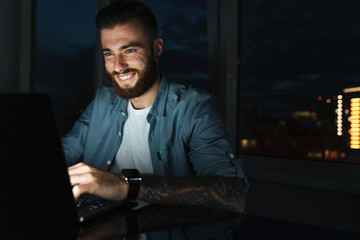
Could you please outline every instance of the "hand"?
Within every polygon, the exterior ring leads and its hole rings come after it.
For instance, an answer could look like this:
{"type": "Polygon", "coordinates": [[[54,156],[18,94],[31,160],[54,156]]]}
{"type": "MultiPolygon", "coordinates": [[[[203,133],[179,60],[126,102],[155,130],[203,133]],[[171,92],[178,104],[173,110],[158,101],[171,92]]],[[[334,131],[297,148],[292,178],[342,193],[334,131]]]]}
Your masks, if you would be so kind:
{"type": "Polygon", "coordinates": [[[122,200],[126,198],[128,191],[129,186],[123,179],[121,175],[98,169],[90,166],[84,163],[79,163],[75,165],[68,168],[68,172],[70,179],[71,184],[73,187],[72,191],[75,199],[77,200],[80,195],[84,193],[88,193],[96,195],[103,198],[114,200],[122,200]]]}

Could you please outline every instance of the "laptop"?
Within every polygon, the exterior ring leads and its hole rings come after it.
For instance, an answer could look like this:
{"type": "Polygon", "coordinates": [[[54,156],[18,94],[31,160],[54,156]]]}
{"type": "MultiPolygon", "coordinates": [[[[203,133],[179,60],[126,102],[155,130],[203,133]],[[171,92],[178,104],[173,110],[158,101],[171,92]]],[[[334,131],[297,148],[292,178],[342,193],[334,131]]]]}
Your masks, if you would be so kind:
{"type": "Polygon", "coordinates": [[[54,116],[51,101],[48,95],[44,94],[0,94],[0,192],[0,227],[18,225],[33,225],[32,229],[36,231],[37,227],[43,229],[61,226],[61,228],[73,228],[107,212],[111,212],[115,209],[128,210],[136,206],[137,202],[127,201],[106,201],[92,196],[79,203],[75,203],[60,140],[58,135],[57,126],[54,116]]]}

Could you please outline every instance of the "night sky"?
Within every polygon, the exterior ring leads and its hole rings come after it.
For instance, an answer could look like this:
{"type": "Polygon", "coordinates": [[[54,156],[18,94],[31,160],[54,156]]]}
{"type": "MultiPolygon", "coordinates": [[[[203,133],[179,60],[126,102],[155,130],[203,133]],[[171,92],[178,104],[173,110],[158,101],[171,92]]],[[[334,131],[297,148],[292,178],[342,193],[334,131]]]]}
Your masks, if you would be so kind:
{"type": "Polygon", "coordinates": [[[260,106],[269,114],[280,115],[289,115],[297,104],[306,100],[312,104],[315,108],[317,96],[321,95],[325,98],[332,98],[348,87],[360,86],[360,71],[358,59],[360,52],[359,44],[360,40],[360,17],[359,13],[360,7],[359,1],[353,0],[321,0],[313,1],[307,0],[303,1],[297,0],[257,0],[253,1],[243,1],[243,53],[242,57],[243,89],[251,95],[254,104],[260,106]]]}
{"type": "Polygon", "coordinates": [[[55,1],[37,0],[35,61],[34,74],[34,90],[38,92],[44,92],[49,94],[53,101],[55,113],[58,118],[62,117],[69,109],[77,107],[87,105],[91,96],[86,99],[79,100],[77,97],[77,92],[86,92],[91,95],[94,90],[94,60],[95,62],[94,50],[96,31],[94,22],[96,5],[95,0],[78,0],[74,1],[70,0],[55,1]]]}
{"type": "MultiPolygon", "coordinates": [[[[307,100],[315,109],[317,96],[331,97],[340,93],[343,88],[358,86],[360,76],[357,59],[359,55],[360,29],[359,4],[358,0],[319,0],[315,1],[285,0],[245,0],[243,4],[242,33],[241,38],[242,48],[241,63],[242,80],[241,89],[250,96],[252,103],[270,115],[287,117],[298,103],[307,100]]],[[[35,90],[48,92],[55,99],[57,111],[61,112],[76,101],[76,91],[93,91],[94,81],[94,49],[96,32],[94,21],[96,0],[68,0],[56,1],[38,0],[35,70],[35,90]]],[[[181,82],[191,82],[200,87],[208,88],[208,54],[206,16],[206,1],[185,0],[180,1],[158,0],[144,0],[152,9],[158,19],[160,34],[164,39],[164,53],[160,60],[161,67],[168,77],[181,82]]]]}

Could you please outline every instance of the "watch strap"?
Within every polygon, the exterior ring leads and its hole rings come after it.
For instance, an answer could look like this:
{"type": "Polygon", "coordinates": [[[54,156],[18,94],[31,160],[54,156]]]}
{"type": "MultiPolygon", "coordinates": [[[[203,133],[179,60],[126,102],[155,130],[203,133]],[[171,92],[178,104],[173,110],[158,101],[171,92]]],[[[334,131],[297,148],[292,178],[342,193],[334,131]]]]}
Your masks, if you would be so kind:
{"type": "Polygon", "coordinates": [[[132,180],[128,181],[129,187],[128,193],[127,195],[127,199],[132,200],[136,200],[138,197],[139,192],[140,188],[140,182],[138,181],[130,181],[132,180]]]}
{"type": "Polygon", "coordinates": [[[127,182],[129,187],[126,199],[129,200],[136,200],[138,197],[139,192],[140,188],[141,180],[141,176],[138,170],[136,169],[123,169],[121,172],[122,176],[126,183],[127,182]]]}

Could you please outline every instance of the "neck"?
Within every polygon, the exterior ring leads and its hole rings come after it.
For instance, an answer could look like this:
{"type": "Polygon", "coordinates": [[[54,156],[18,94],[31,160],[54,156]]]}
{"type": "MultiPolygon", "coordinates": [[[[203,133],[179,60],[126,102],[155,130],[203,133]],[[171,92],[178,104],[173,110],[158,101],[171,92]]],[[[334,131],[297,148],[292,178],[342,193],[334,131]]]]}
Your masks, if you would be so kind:
{"type": "Polygon", "coordinates": [[[136,109],[143,109],[151,106],[153,103],[155,99],[160,83],[160,76],[156,81],[144,94],[139,97],[130,99],[131,103],[135,110],[136,109]]]}

